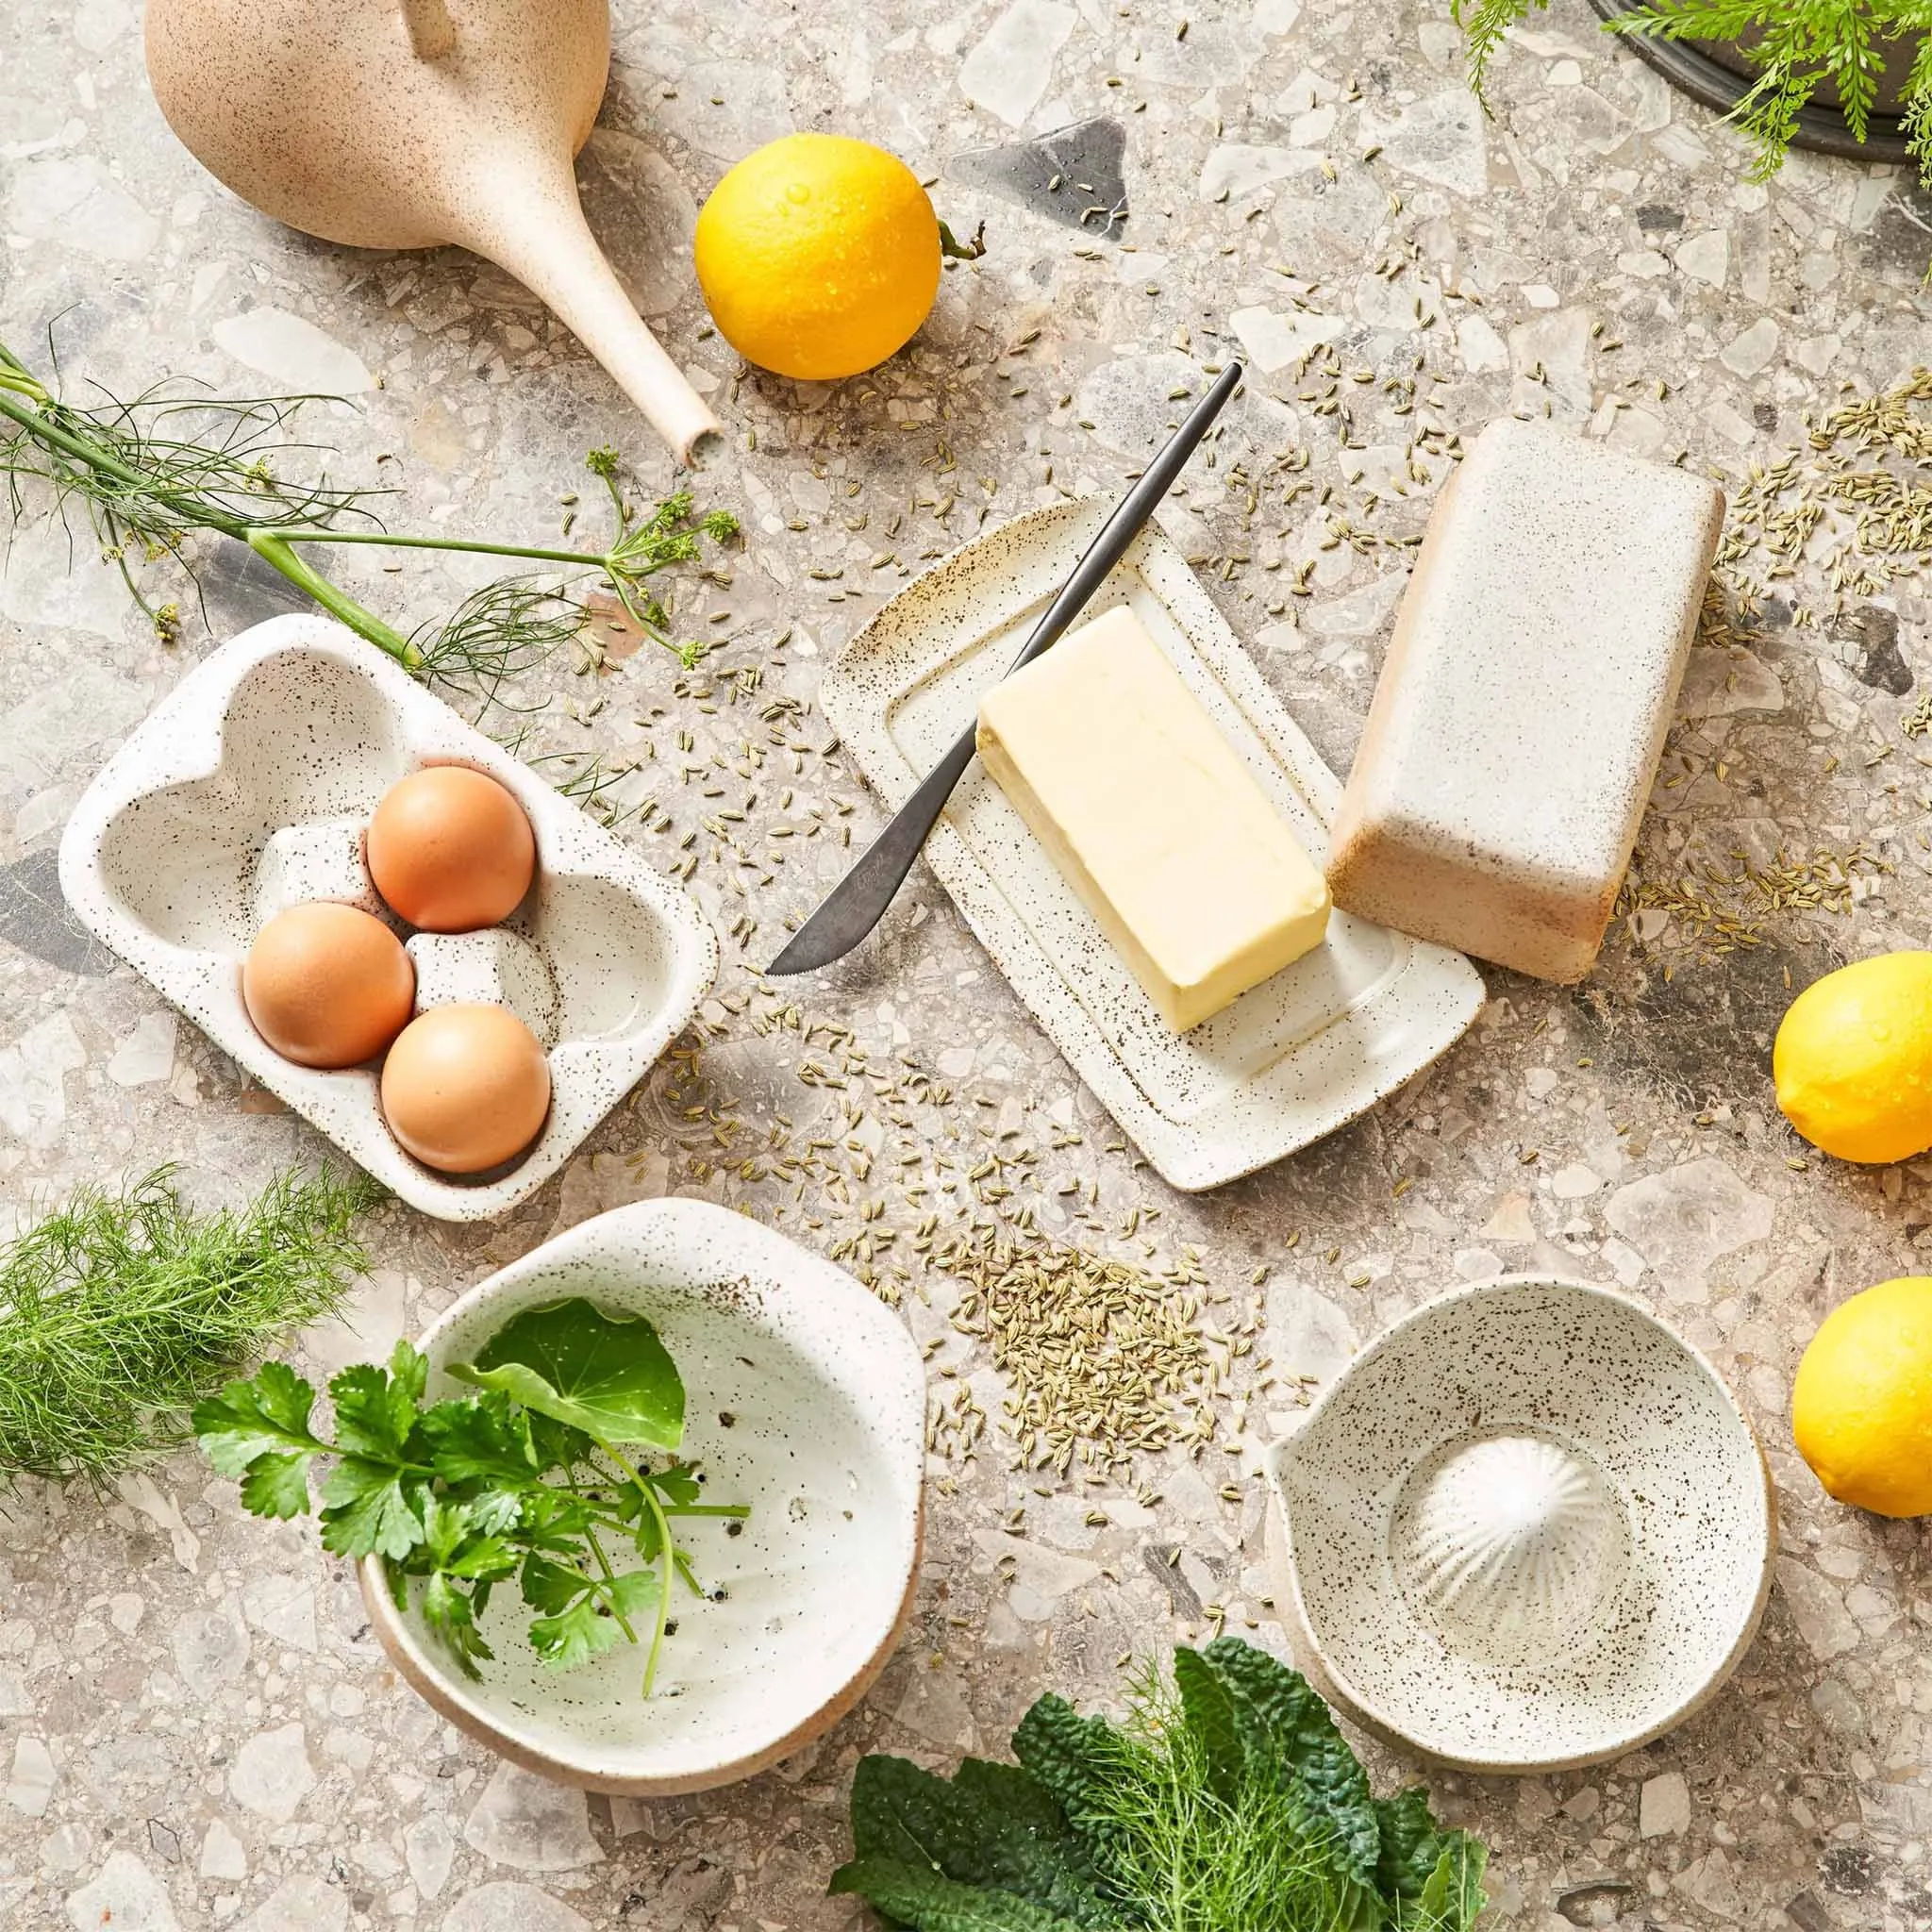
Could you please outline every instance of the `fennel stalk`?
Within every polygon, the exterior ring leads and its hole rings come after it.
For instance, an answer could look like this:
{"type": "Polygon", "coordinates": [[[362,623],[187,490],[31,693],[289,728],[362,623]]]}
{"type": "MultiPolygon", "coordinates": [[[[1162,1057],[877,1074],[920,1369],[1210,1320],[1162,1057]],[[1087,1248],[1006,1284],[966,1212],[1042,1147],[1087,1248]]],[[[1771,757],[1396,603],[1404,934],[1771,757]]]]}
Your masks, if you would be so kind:
{"type": "Polygon", "coordinates": [[[619,484],[616,452],[592,450],[587,465],[607,486],[616,525],[612,541],[601,550],[392,533],[382,526],[370,504],[390,491],[333,484],[325,474],[310,482],[288,482],[275,464],[316,448],[287,436],[287,425],[308,396],[223,400],[161,385],[125,402],[109,396],[92,408],[67,402],[0,341],[0,467],[17,520],[27,512],[23,480],[47,484],[59,509],[74,500],[83,506],[106,560],[115,562],[135,600],[166,639],[178,620],[173,606],[149,602],[134,566],[172,558],[192,573],[183,546],[193,532],[212,534],[244,545],[334,617],[422,679],[447,682],[490,701],[503,685],[579,632],[586,611],[567,591],[573,582],[592,581],[614,595],[639,631],[673,651],[688,668],[705,646],[671,642],[665,610],[648,580],[669,566],[698,560],[704,538],[722,544],[739,534],[737,521],[724,510],[697,513],[690,491],[677,491],[644,515],[632,508],[619,484]],[[316,568],[303,552],[316,543],[486,555],[544,566],[541,573],[504,579],[475,592],[443,625],[406,636],[316,568]]]}

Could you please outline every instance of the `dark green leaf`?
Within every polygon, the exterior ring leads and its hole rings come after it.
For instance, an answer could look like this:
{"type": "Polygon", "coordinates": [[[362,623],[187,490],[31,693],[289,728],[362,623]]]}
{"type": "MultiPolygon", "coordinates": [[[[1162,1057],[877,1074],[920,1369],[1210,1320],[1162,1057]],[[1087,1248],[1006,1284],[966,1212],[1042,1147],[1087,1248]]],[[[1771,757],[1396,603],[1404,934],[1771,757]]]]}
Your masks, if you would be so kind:
{"type": "Polygon", "coordinates": [[[529,1625],[529,1640],[542,1660],[556,1667],[568,1669],[579,1665],[619,1641],[622,1634],[612,1618],[600,1613],[593,1598],[587,1596],[557,1615],[536,1619],[529,1625]]]}
{"type": "Polygon", "coordinates": [[[1373,1801],[1378,1827],[1377,1888],[1391,1901],[1419,1898],[1438,1864],[1441,1854],[1440,1835],[1424,1789],[1408,1788],[1391,1798],[1373,1801]]]}
{"type": "Polygon", "coordinates": [[[1174,1674],[1188,1728],[1200,1748],[1208,1772],[1208,1788],[1224,1804],[1236,1804],[1244,1774],[1245,1756],[1238,1728],[1233,1696],[1213,1669],[1197,1651],[1180,1647],[1174,1658],[1174,1674]]]}
{"type": "Polygon", "coordinates": [[[341,1452],[377,1461],[399,1462],[405,1460],[405,1445],[417,1414],[408,1385],[372,1364],[359,1364],[341,1371],[328,1384],[335,1409],[337,1441],[341,1452]]]}
{"type": "Polygon", "coordinates": [[[323,1491],[322,1536],[324,1545],[333,1553],[355,1558],[375,1553],[400,1560],[424,1540],[424,1530],[418,1509],[393,1467],[347,1457],[332,1472],[323,1491]]]}
{"type": "Polygon", "coordinates": [[[885,1859],[858,1859],[837,1870],[829,1884],[831,1893],[862,1896],[888,1917],[923,1932],[1081,1932],[1074,1923],[1012,1894],[980,1890],[946,1879],[929,1869],[885,1859]]]}
{"type": "Polygon", "coordinates": [[[666,1505],[675,1507],[694,1505],[701,1500],[704,1490],[688,1465],[677,1464],[648,1475],[647,1479],[666,1505]]]}
{"type": "Polygon", "coordinates": [[[525,1495],[520,1512],[521,1539],[532,1548],[574,1557],[582,1555],[586,1532],[595,1522],[587,1503],[564,1491],[541,1486],[525,1495]]]}
{"type": "Polygon", "coordinates": [[[1026,1816],[1015,1816],[987,1800],[998,1787],[984,1780],[950,1784],[900,1757],[876,1756],[862,1759],[855,1776],[852,1829],[859,1859],[878,1858],[911,1866],[924,1865],[959,1884],[1009,1893],[1042,1907],[1081,1927],[1111,1927],[1117,1917],[1094,1890],[1088,1859],[1062,1820],[1055,1837],[1039,1832],[1040,1807],[1030,1805],[1026,1816]]]}
{"type": "Polygon", "coordinates": [[[591,1579],[576,1568],[556,1562],[533,1551],[525,1557],[519,1574],[519,1582],[525,1603],[541,1611],[553,1615],[565,1609],[591,1588],[591,1579]]]}
{"type": "Polygon", "coordinates": [[[1035,1837],[1061,1847],[1069,1864],[1086,1876],[1091,1876],[1091,1864],[1077,1838],[1072,1832],[1058,1802],[1023,1767],[968,1757],[961,1763],[954,1778],[955,1787],[983,1806],[1000,1813],[1035,1837]]]}
{"type": "Polygon", "coordinates": [[[465,1676],[477,1677],[475,1659],[488,1659],[493,1655],[476,1628],[475,1607],[467,1596],[442,1574],[429,1575],[422,1592],[421,1607],[425,1623],[442,1639],[465,1676]]]}
{"type": "Polygon", "coordinates": [[[1402,1922],[1416,1932],[1470,1932],[1488,1899],[1481,1883],[1487,1860],[1486,1847],[1462,1831],[1443,1833],[1438,1864],[1423,1890],[1413,1918],[1402,1922]]]}
{"type": "Polygon", "coordinates": [[[650,1324],[640,1317],[612,1317],[579,1296],[524,1311],[498,1332],[479,1353],[475,1364],[451,1364],[450,1374],[506,1393],[524,1406],[611,1444],[641,1443],[670,1452],[678,1446],[683,1434],[684,1391],[675,1366],[650,1324]]]}
{"type": "Polygon", "coordinates": [[[289,1518],[308,1513],[310,1502],[306,1472],[309,1455],[306,1452],[258,1454],[250,1464],[241,1485],[241,1499],[245,1508],[259,1517],[289,1518]]]}
{"type": "Polygon", "coordinates": [[[221,1394],[194,1405],[192,1422],[200,1446],[215,1468],[224,1474],[240,1478],[256,1457],[269,1451],[314,1453],[326,1447],[308,1428],[315,1393],[311,1386],[281,1362],[267,1362],[250,1379],[229,1382],[221,1394]]]}
{"type": "Polygon", "coordinates": [[[443,1480],[456,1485],[478,1480],[508,1488],[531,1485],[541,1478],[526,1420],[501,1394],[439,1402],[421,1415],[414,1447],[427,1456],[443,1480]]]}
{"type": "Polygon", "coordinates": [[[1201,1653],[1234,1698],[1237,1724],[1252,1768],[1270,1768],[1291,1782],[1305,1798],[1315,1820],[1337,1833],[1335,1864],[1344,1875],[1364,1888],[1374,1887],[1381,1838],[1367,1776],[1324,1703],[1298,1673],[1240,1639],[1225,1637],[1215,1640],[1201,1653]]]}
{"type": "Polygon", "coordinates": [[[1085,1837],[1088,1824],[1106,1811],[1099,1801],[1110,1780],[1108,1768],[1114,1756],[1112,1728],[1101,1718],[1083,1718],[1063,1699],[1050,1692],[1038,1700],[1024,1717],[1013,1738],[1014,1754],[1038,1784],[1058,1803],[1072,1826],[1085,1837]]]}
{"type": "Polygon", "coordinates": [[[526,1410],[525,1417],[540,1469],[545,1471],[562,1469],[570,1472],[591,1462],[596,1454],[597,1445],[590,1436],[547,1415],[526,1410]]]}

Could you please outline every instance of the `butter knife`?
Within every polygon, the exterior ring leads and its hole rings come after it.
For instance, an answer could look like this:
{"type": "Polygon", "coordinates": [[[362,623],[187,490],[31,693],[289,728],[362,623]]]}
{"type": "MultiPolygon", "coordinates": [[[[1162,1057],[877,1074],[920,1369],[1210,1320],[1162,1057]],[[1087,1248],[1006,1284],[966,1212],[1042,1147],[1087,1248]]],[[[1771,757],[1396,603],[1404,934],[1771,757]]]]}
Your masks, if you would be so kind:
{"type": "MultiPolygon", "coordinates": [[[[898,891],[946,803],[975,756],[976,723],[967,727],[849,872],[765,970],[768,974],[790,975],[819,970],[850,953],[874,928],[898,891]]],[[[1054,645],[1100,588],[1152,515],[1241,380],[1244,369],[1239,361],[1229,363],[1155,456],[1087,548],[1006,674],[1009,675],[1054,645]]]]}

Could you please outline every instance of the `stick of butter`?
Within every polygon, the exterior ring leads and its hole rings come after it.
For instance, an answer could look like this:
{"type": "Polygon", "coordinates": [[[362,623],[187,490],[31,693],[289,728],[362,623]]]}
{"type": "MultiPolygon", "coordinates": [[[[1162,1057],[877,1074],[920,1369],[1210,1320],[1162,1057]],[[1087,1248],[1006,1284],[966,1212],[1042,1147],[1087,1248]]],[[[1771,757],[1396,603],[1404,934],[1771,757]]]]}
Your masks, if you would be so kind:
{"type": "Polygon", "coordinates": [[[1327,886],[1265,793],[1134,613],[1119,608],[1091,621],[990,691],[981,703],[975,743],[988,768],[1176,1032],[1191,1028],[1322,942],[1330,908],[1327,886]]]}

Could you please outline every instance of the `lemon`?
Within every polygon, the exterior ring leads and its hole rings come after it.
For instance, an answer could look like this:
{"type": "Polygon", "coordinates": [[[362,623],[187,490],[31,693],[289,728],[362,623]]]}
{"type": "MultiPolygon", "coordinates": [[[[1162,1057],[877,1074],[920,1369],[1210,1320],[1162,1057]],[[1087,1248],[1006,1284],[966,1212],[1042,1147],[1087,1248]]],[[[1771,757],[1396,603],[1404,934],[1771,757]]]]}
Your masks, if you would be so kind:
{"type": "Polygon", "coordinates": [[[1778,1105],[1800,1135],[1828,1154],[1857,1162],[1882,1163],[1903,1159],[1932,1148],[1932,952],[1899,951],[1853,963],[1816,981],[1792,1003],[1779,1027],[1774,1050],[1774,1071],[1778,1105]]]}
{"type": "Polygon", "coordinates": [[[695,269],[713,319],[727,341],[750,362],[782,375],[811,380],[840,379],[870,369],[904,346],[927,316],[937,292],[941,260],[938,220],[924,190],[903,161],[870,143],[841,136],[801,132],[774,141],[736,164],[721,180],[699,214],[694,236],[695,269]]]}
{"type": "Polygon", "coordinates": [[[1856,1295],[1833,1311],[1819,1328],[1801,1361],[1793,1389],[1792,1418],[1796,1445],[1831,1496],[1887,1517],[1932,1515],[1932,1277],[1914,1276],[1890,1280],[1856,1295]]]}

